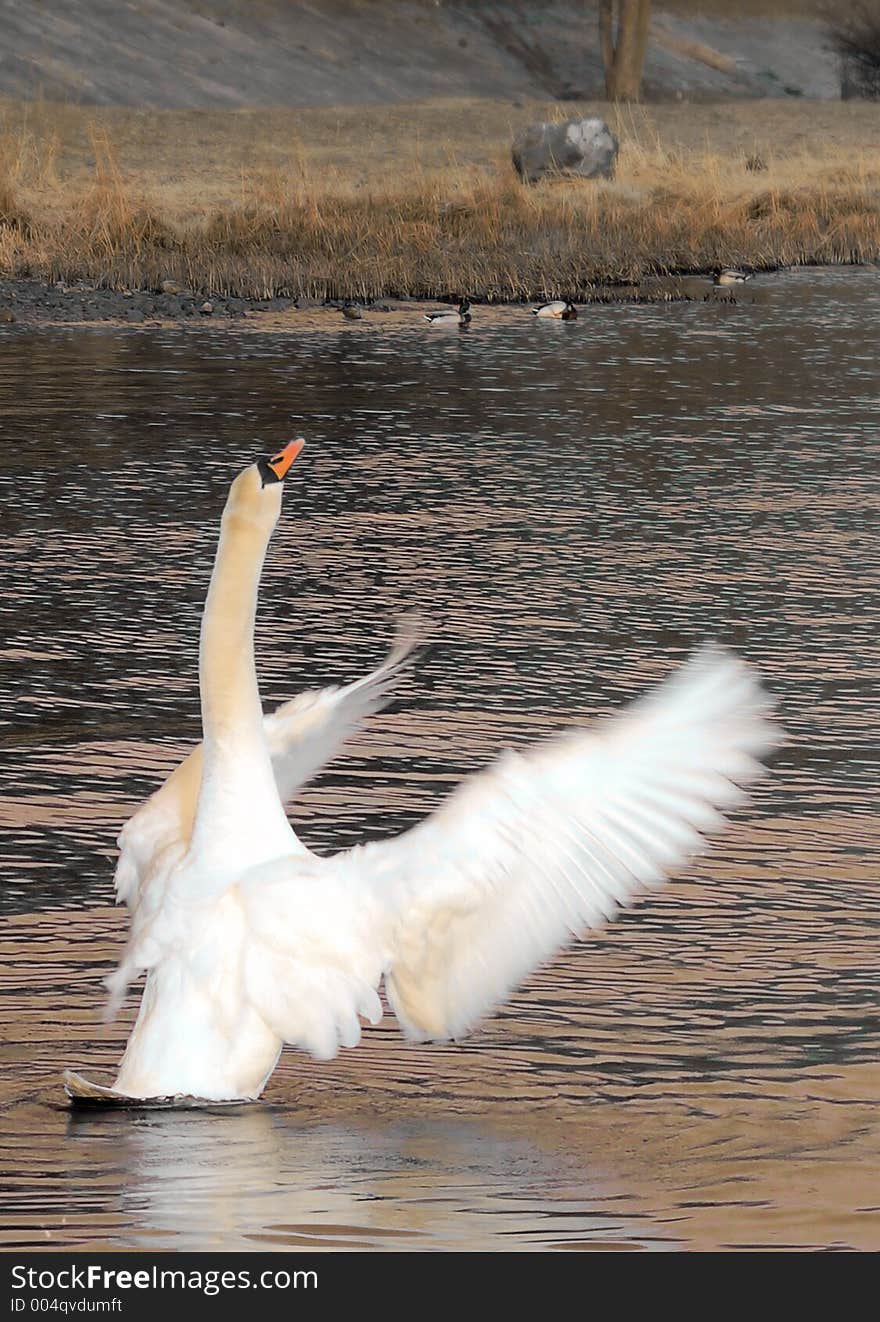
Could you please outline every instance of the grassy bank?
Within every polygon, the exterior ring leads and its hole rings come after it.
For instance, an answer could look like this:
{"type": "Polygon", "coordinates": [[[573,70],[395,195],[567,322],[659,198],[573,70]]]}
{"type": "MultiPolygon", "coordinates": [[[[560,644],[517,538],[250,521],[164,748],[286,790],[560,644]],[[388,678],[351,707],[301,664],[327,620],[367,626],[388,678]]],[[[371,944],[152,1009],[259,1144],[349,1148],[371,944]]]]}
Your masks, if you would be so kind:
{"type": "Polygon", "coordinates": [[[154,288],[169,278],[198,291],[251,297],[443,297],[465,291],[478,298],[502,300],[571,293],[584,298],[592,286],[661,272],[706,270],[723,263],[752,266],[873,260],[880,249],[880,159],[874,107],[850,103],[745,103],[614,112],[607,108],[460,101],[391,107],[269,112],[142,112],[7,104],[0,115],[0,273],[130,288],[154,288]],[[611,119],[623,145],[614,182],[555,182],[524,188],[513,176],[507,151],[514,126],[561,112],[598,111],[611,119]]]}

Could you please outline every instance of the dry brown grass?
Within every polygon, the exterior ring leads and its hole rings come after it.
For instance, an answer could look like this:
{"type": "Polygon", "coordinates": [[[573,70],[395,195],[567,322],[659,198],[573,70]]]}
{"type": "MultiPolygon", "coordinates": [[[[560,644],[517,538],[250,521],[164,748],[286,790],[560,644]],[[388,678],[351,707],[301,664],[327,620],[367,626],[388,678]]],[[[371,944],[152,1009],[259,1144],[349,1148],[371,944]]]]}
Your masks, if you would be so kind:
{"type": "MultiPolygon", "coordinates": [[[[858,261],[876,257],[880,244],[880,153],[873,136],[873,122],[839,106],[777,106],[760,117],[744,106],[621,111],[616,124],[623,146],[614,182],[554,182],[527,189],[516,181],[507,157],[510,128],[525,115],[490,103],[417,107],[254,114],[89,112],[67,107],[7,107],[0,126],[0,272],[129,288],[154,288],[169,277],[200,291],[260,298],[277,294],[316,297],[439,297],[466,292],[480,299],[508,300],[570,293],[585,297],[591,286],[659,272],[703,271],[724,263],[766,268],[782,264],[858,261]],[[766,169],[747,169],[749,157],[759,157],[766,169]]],[[[572,107],[544,107],[532,113],[571,114],[572,107]]]]}

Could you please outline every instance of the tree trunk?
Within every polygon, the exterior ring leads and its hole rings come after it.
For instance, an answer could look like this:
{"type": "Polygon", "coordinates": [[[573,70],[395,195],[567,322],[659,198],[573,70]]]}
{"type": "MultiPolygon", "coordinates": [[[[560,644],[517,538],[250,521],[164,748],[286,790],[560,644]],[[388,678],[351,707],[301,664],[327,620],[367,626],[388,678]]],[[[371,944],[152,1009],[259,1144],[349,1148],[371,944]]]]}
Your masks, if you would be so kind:
{"type": "Polygon", "coordinates": [[[606,84],[606,96],[613,101],[638,101],[643,67],[647,45],[650,15],[650,0],[599,0],[599,29],[606,84]]]}

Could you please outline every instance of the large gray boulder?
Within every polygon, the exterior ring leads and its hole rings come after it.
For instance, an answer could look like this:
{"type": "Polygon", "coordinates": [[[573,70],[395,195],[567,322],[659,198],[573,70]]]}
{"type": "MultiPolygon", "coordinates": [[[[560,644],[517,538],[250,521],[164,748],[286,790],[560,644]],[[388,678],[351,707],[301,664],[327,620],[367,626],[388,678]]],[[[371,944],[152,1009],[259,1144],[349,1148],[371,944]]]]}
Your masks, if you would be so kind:
{"type": "Polygon", "coordinates": [[[512,147],[513,165],[524,182],[534,183],[546,175],[560,173],[587,178],[601,177],[610,178],[613,174],[619,147],[618,141],[602,118],[594,117],[555,123],[535,123],[523,129],[516,135],[512,147]]]}

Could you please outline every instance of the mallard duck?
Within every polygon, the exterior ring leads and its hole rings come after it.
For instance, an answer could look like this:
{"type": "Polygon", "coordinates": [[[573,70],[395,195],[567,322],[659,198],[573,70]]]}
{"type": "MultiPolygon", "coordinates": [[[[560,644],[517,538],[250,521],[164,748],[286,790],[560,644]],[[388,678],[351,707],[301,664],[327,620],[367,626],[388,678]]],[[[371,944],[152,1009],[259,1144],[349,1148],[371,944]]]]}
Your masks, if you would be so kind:
{"type": "Polygon", "coordinates": [[[363,314],[361,308],[357,305],[350,302],[346,301],[342,308],[342,313],[345,318],[351,320],[357,320],[362,319],[363,314]]]}
{"type": "Polygon", "coordinates": [[[468,324],[471,320],[469,299],[465,298],[461,301],[457,310],[450,308],[432,313],[424,314],[426,321],[433,326],[454,325],[463,326],[468,324]]]}
{"type": "Polygon", "coordinates": [[[746,273],[734,268],[724,268],[715,275],[713,282],[714,286],[727,286],[744,283],[752,278],[751,273],[746,273]]]}
{"type": "Polygon", "coordinates": [[[571,299],[550,301],[532,309],[533,314],[540,318],[547,318],[567,320],[577,319],[578,313],[571,299]]]}

